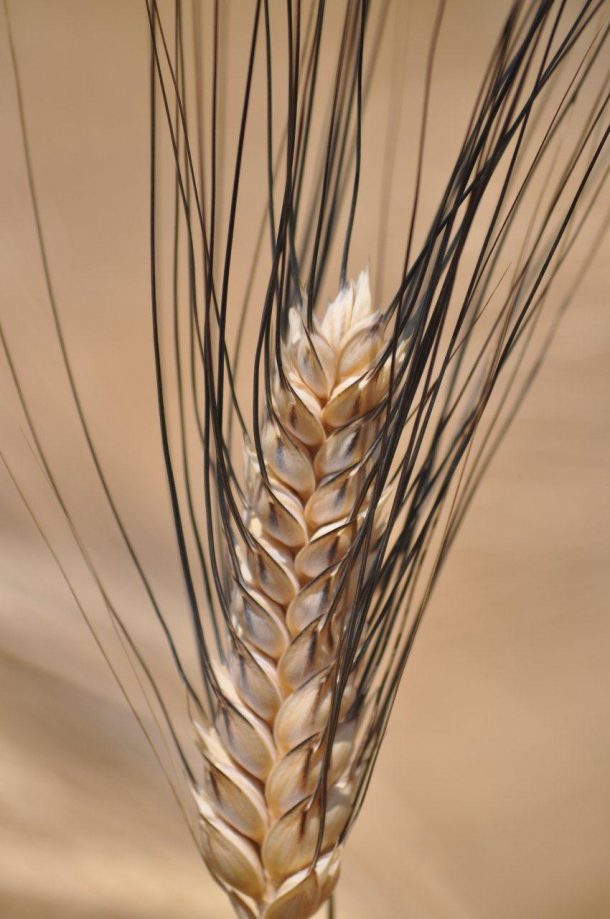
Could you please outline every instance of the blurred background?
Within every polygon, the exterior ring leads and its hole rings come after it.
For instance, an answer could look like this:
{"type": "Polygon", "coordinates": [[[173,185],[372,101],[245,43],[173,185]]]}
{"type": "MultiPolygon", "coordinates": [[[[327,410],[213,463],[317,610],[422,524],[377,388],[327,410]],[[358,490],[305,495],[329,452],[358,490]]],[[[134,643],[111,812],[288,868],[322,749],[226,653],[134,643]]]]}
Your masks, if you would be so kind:
{"type": "MultiPolygon", "coordinates": [[[[608,319],[608,244],[595,257],[534,387],[480,490],[443,573],[407,669],[366,805],[346,851],[338,905],[339,919],[603,919],[610,916],[610,604],[610,326],[608,319]]],[[[127,0],[9,0],[49,265],[75,377],[104,471],[177,638],[187,646],[189,631],[172,531],[158,433],[150,327],[148,240],[148,28],[144,3],[127,0]]],[[[230,909],[203,867],[163,775],[4,467],[0,478],[0,916],[75,919],[224,919],[230,909]]],[[[28,190],[4,13],[0,35],[0,316],[40,437],[72,515],[114,601],[124,611],[174,706],[184,706],[163,647],[97,484],[69,393],[51,319],[28,190]]],[[[436,60],[421,217],[424,229],[463,132],[507,3],[449,0],[436,60]]],[[[54,547],[100,637],[119,660],[117,639],[32,452],[6,361],[0,356],[0,448],[54,547]]],[[[409,43],[402,77],[410,86],[404,105],[415,126],[419,123],[424,67],[434,10],[425,0],[403,0],[396,15],[409,43]]],[[[225,38],[238,62],[250,36],[251,3],[231,4],[225,38]]],[[[382,61],[370,108],[390,105],[397,64],[390,56],[382,61]]],[[[586,258],[608,203],[601,198],[574,251],[574,265],[586,258]]],[[[414,135],[407,153],[399,161],[393,195],[412,185],[414,135]]],[[[356,240],[355,265],[376,257],[356,240]]],[[[403,245],[399,227],[392,227],[389,244],[403,245]]],[[[246,220],[239,230],[245,241],[253,230],[246,220]]]]}

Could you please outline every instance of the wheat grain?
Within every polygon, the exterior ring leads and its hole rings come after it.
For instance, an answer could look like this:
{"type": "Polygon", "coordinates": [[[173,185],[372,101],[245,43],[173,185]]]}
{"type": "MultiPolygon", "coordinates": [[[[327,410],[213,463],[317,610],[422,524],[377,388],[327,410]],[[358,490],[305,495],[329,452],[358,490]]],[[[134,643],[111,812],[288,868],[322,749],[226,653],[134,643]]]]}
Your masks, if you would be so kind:
{"type": "MultiPolygon", "coordinates": [[[[388,380],[387,362],[378,361],[384,342],[384,320],[371,301],[368,272],[363,272],[355,283],[347,285],[308,331],[300,309],[292,308],[282,362],[286,383],[275,367],[273,413],[263,423],[264,475],[255,452],[246,448],[244,523],[252,543],[239,556],[231,609],[235,632],[225,671],[216,673],[228,703],[219,708],[214,725],[197,725],[205,762],[205,779],[197,792],[205,857],[213,873],[237,892],[249,896],[264,919],[311,916],[330,895],[339,875],[338,842],[352,808],[353,775],[349,772],[359,707],[354,706],[353,673],[343,694],[339,722],[330,758],[324,828],[320,833],[320,786],[324,751],[324,728],[330,714],[336,648],[355,585],[355,570],[345,577],[356,532],[371,510],[367,491],[356,505],[360,483],[375,462],[374,442],[388,380]],[[337,593],[342,577],[346,585],[337,593]]],[[[372,551],[383,517],[377,508],[374,517],[372,551]]],[[[252,915],[242,903],[242,915],[252,915]]]]}

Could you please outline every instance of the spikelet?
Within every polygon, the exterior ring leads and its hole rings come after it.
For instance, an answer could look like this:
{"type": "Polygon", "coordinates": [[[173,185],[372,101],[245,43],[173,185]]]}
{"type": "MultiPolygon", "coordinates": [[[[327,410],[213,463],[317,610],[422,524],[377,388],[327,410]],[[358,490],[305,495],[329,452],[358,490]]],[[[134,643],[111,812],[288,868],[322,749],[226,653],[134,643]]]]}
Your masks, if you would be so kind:
{"type": "MultiPolygon", "coordinates": [[[[260,430],[266,473],[262,476],[256,453],[246,449],[243,521],[250,538],[247,550],[239,554],[231,607],[235,634],[225,671],[216,674],[228,703],[220,707],[214,724],[198,725],[206,775],[196,794],[203,833],[203,852],[212,873],[229,888],[238,916],[271,919],[307,918],[315,913],[332,892],[339,875],[340,841],[352,809],[354,740],[358,727],[358,707],[354,705],[354,673],[350,674],[341,701],[325,785],[326,795],[321,796],[326,726],[330,716],[337,644],[350,610],[358,567],[352,560],[355,535],[372,510],[366,492],[360,496],[360,484],[376,459],[375,439],[388,382],[387,359],[379,359],[385,342],[383,317],[372,305],[367,271],[354,283],[347,285],[308,330],[298,308],[291,309],[282,360],[286,386],[275,367],[273,409],[260,430]]],[[[373,515],[370,554],[374,552],[383,517],[377,508],[373,515]]]]}

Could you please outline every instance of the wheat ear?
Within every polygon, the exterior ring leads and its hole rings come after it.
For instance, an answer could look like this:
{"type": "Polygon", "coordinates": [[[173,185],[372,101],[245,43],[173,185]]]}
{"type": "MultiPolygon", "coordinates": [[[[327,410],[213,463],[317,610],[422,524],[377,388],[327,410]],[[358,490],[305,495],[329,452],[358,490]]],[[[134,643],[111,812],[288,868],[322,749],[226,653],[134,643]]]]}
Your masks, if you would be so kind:
{"type": "MultiPolygon", "coordinates": [[[[351,812],[353,784],[351,756],[358,718],[353,672],[344,691],[330,761],[325,805],[319,793],[325,749],[324,728],[329,719],[338,643],[355,585],[357,569],[351,557],[355,534],[370,512],[370,489],[361,495],[361,482],[375,460],[374,444],[389,379],[388,361],[378,360],[384,344],[383,315],[372,307],[368,272],[363,272],[356,283],[347,285],[308,330],[299,310],[293,307],[283,352],[283,382],[277,365],[274,371],[273,417],[267,416],[262,428],[264,472],[255,453],[247,447],[243,517],[251,542],[245,552],[238,552],[231,607],[234,630],[225,671],[216,674],[229,703],[220,706],[214,725],[197,724],[205,761],[205,779],[197,791],[205,857],[213,873],[234,890],[251,898],[263,919],[312,916],[332,892],[339,876],[338,842],[351,812]],[[321,833],[321,807],[326,815],[321,833]]],[[[372,527],[371,555],[384,517],[377,507],[372,527]]],[[[256,915],[241,901],[242,916],[256,915]]]]}

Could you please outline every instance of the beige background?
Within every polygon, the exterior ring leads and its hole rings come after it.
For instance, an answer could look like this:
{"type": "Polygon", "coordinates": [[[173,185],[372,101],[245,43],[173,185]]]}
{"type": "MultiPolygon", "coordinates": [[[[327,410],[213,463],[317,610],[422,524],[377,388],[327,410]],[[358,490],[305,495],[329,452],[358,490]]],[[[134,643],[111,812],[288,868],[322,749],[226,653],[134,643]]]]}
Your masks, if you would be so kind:
{"type": "MultiPolygon", "coordinates": [[[[405,677],[369,797],[346,853],[338,914],[341,919],[598,919],[610,916],[610,627],[608,613],[610,448],[608,246],[595,260],[539,380],[490,471],[441,579],[405,677]]],[[[3,470],[0,475],[0,916],[5,917],[66,917],[78,919],[220,919],[230,912],[200,863],[160,771],[3,470]]],[[[183,638],[185,611],[169,526],[157,436],[148,322],[146,32],[143,4],[129,0],[17,0],[11,8],[50,262],[77,379],[106,470],[156,588],[183,638]]],[[[0,314],[54,469],[105,578],[163,679],[170,672],[136,584],[105,511],[71,408],[51,327],[27,194],[4,18],[0,40],[0,107],[3,137],[0,152],[0,314]]],[[[447,117],[432,123],[426,170],[430,189],[436,189],[447,169],[446,137],[463,122],[506,4],[455,0],[450,2],[435,81],[447,117]]],[[[23,424],[4,362],[0,361],[0,443],[66,564],[105,640],[113,635],[25,442],[23,424]]],[[[421,89],[421,62],[431,14],[423,0],[411,8],[413,99],[421,89]]],[[[585,257],[591,233],[578,244],[577,259],[585,257]]],[[[247,40],[236,25],[235,48],[247,40]]]]}

